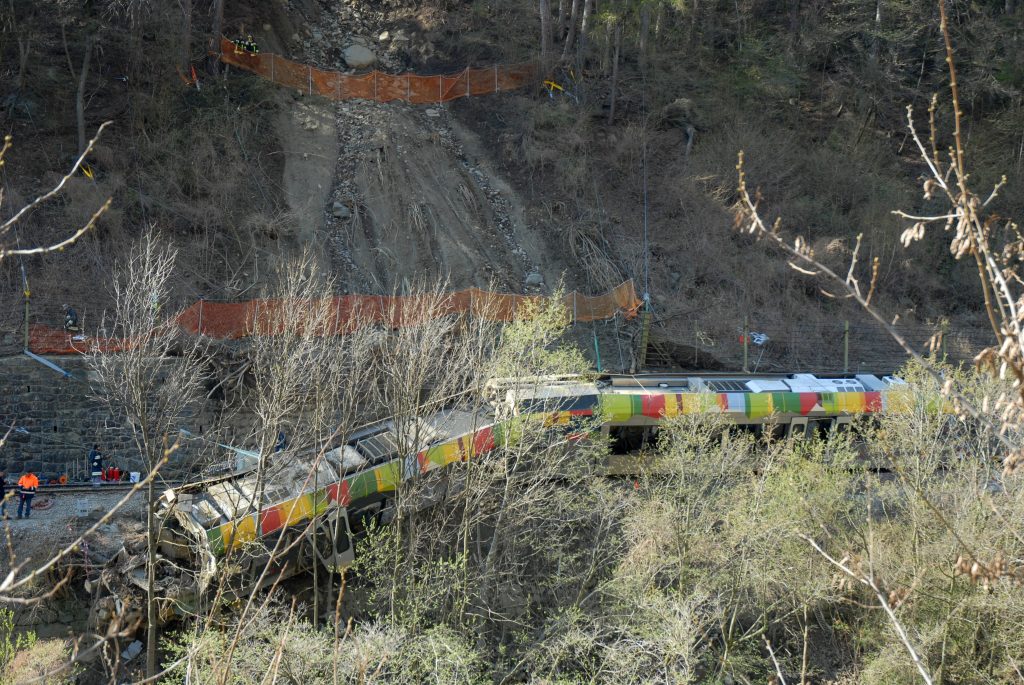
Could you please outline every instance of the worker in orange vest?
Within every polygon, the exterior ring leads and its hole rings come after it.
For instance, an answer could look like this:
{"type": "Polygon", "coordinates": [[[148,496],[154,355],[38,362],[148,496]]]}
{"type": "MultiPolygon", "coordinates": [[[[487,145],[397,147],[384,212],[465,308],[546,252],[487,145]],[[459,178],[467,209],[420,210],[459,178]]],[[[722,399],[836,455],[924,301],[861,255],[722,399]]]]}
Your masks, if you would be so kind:
{"type": "Polygon", "coordinates": [[[24,509],[24,518],[29,518],[31,514],[31,503],[39,485],[39,479],[35,474],[30,471],[20,478],[18,482],[19,505],[18,506],[17,516],[19,519],[23,518],[23,507],[24,509]]]}

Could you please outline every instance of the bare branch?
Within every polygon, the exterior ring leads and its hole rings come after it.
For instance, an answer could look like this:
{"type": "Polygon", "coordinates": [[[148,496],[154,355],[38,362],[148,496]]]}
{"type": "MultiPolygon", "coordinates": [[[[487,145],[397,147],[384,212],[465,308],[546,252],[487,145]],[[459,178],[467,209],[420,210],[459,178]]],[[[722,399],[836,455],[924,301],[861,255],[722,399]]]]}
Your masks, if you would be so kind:
{"type": "MultiPolygon", "coordinates": [[[[67,181],[75,175],[90,152],[106,127],[113,122],[108,121],[103,123],[98,129],[96,134],[88,143],[85,149],[75,162],[70,171],[50,190],[23,207],[12,217],[0,225],[0,236],[4,235],[16,223],[28,213],[47,200],[53,197],[63,188],[67,181]]],[[[4,151],[9,145],[9,141],[5,141],[4,151]]]]}
{"type": "Polygon", "coordinates": [[[866,574],[858,574],[840,561],[835,559],[826,552],[811,537],[798,532],[799,537],[807,542],[830,563],[839,569],[852,579],[870,588],[875,595],[880,605],[886,613],[896,632],[918,670],[924,682],[929,685],[933,685],[933,679],[910,641],[905,629],[899,620],[885,595],[872,577],[866,574]]]}

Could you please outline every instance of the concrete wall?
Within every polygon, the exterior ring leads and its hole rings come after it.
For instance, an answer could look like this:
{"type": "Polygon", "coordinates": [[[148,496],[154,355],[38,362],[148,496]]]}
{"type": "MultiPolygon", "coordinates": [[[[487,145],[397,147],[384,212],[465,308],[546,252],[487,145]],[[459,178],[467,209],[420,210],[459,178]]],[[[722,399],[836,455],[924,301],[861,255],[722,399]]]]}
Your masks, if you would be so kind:
{"type": "MultiPolygon", "coordinates": [[[[91,376],[85,359],[73,357],[47,357],[51,361],[73,374],[73,378],[65,378],[55,371],[24,355],[0,357],[0,437],[12,424],[16,427],[0,450],[0,467],[15,479],[26,470],[33,469],[43,481],[65,474],[73,481],[88,479],[88,454],[92,445],[98,443],[107,463],[129,470],[142,470],[142,460],[134,444],[131,428],[123,418],[112,416],[107,406],[94,395],[89,383],[91,376]]],[[[194,463],[201,457],[207,461],[224,457],[228,453],[212,454],[208,443],[184,443],[164,472],[167,477],[180,477],[193,470],[194,463]]],[[[183,419],[181,427],[199,435],[207,434],[221,408],[216,403],[210,402],[183,419]]],[[[239,434],[244,420],[236,420],[239,424],[239,434]]]]}

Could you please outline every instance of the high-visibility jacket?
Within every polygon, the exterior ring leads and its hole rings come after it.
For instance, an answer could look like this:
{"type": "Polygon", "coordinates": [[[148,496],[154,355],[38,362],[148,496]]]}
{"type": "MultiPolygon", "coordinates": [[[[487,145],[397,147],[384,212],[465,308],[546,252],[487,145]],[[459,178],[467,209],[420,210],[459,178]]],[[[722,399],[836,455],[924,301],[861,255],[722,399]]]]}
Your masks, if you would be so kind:
{"type": "Polygon", "coordinates": [[[35,494],[39,485],[39,481],[38,477],[31,473],[27,473],[21,477],[18,482],[19,494],[35,494]]]}

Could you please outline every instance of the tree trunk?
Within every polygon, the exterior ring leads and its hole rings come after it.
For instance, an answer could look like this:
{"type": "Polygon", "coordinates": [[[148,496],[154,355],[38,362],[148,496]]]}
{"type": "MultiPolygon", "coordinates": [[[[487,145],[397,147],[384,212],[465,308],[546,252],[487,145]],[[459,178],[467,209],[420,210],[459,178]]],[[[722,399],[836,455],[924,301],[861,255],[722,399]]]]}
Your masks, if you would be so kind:
{"type": "Polygon", "coordinates": [[[602,75],[607,76],[609,72],[611,52],[612,36],[613,28],[611,24],[606,24],[605,27],[604,44],[601,61],[601,67],[602,75]]]}
{"type": "Polygon", "coordinates": [[[569,27],[567,36],[563,47],[562,58],[563,61],[567,60],[575,42],[577,33],[577,24],[580,11],[581,0],[573,0],[572,2],[569,27]]]}
{"type": "Polygon", "coordinates": [[[870,62],[873,67],[878,67],[880,49],[882,16],[882,0],[876,0],[876,10],[874,22],[874,34],[870,54],[870,62]]]}
{"type": "Polygon", "coordinates": [[[89,70],[94,38],[91,34],[86,38],[85,49],[81,69],[79,74],[78,83],[76,94],[76,114],[78,145],[79,156],[85,151],[87,143],[84,112],[85,104],[85,91],[89,70]]]}
{"type": "Polygon", "coordinates": [[[192,22],[192,0],[183,0],[183,9],[182,46],[182,69],[187,78],[191,67],[191,44],[192,22]]]}
{"type": "MultiPolygon", "coordinates": [[[[10,16],[10,22],[13,34],[15,35],[18,49],[18,75],[16,81],[16,96],[20,96],[23,89],[30,53],[31,40],[27,33],[23,34],[16,21],[15,10],[13,0],[9,0],[10,16]]],[[[14,108],[13,107],[8,110],[8,118],[14,108]]]]}
{"type": "Polygon", "coordinates": [[[555,33],[558,38],[565,36],[566,16],[566,0],[559,0],[557,8],[557,20],[555,29],[555,33]]]}
{"type": "Polygon", "coordinates": [[[795,55],[800,41],[800,31],[802,23],[802,15],[801,0],[794,0],[790,6],[789,15],[789,29],[788,46],[790,55],[795,55]]]}
{"type": "Polygon", "coordinates": [[[640,9],[640,23],[638,40],[639,60],[641,68],[646,67],[649,42],[650,20],[650,8],[647,2],[641,4],[640,9]]]}
{"type": "Polygon", "coordinates": [[[550,62],[552,51],[552,38],[551,5],[550,0],[539,0],[540,23],[541,33],[541,53],[542,71],[546,77],[550,62]]]}
{"type": "Polygon", "coordinates": [[[1004,10],[1005,14],[1010,15],[1014,14],[1016,10],[1016,0],[1005,0],[1004,10]]]}
{"type": "Polygon", "coordinates": [[[609,126],[613,123],[615,116],[617,81],[618,77],[623,28],[621,18],[616,22],[615,29],[615,45],[614,56],[612,64],[611,87],[610,102],[608,120],[609,126]]]}
{"type": "Polygon", "coordinates": [[[579,40],[580,42],[580,48],[581,60],[585,60],[586,56],[585,52],[591,15],[593,11],[595,0],[584,0],[579,40]]]}
{"type": "MultiPolygon", "coordinates": [[[[224,0],[215,0],[210,50],[215,53],[219,54],[223,27],[224,0]]],[[[219,61],[217,55],[212,55],[209,60],[208,65],[208,71],[212,74],[216,75],[219,71],[219,61]]]]}
{"type": "MultiPolygon", "coordinates": [[[[147,510],[146,519],[147,541],[147,608],[146,612],[147,623],[146,674],[149,679],[157,674],[157,619],[155,576],[156,551],[157,547],[157,535],[154,509],[156,498],[155,479],[150,479],[147,488],[147,510]]],[[[150,460],[151,465],[155,462],[150,460]]]]}

